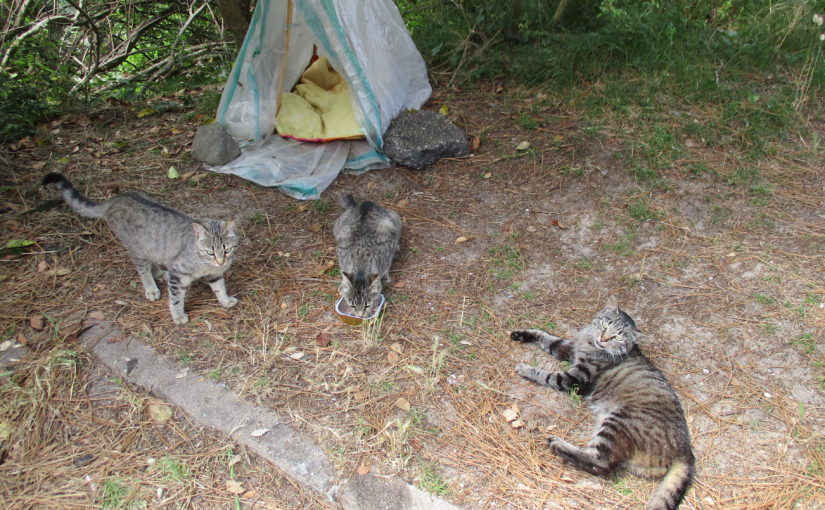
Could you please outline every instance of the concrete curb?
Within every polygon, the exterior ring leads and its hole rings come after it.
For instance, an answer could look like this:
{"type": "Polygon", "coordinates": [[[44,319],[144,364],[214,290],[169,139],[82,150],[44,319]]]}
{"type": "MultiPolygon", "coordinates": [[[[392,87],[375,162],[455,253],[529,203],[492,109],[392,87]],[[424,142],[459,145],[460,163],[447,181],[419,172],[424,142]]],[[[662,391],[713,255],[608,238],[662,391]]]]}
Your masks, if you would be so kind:
{"type": "Polygon", "coordinates": [[[95,324],[80,335],[81,342],[106,366],[116,375],[128,382],[145,388],[154,395],[178,407],[189,415],[197,423],[225,433],[235,441],[248,447],[276,466],[293,479],[321,494],[330,501],[340,503],[343,508],[355,510],[451,510],[459,508],[400,480],[369,475],[353,476],[344,486],[338,485],[344,478],[337,473],[321,448],[312,438],[283,424],[273,411],[241,401],[234,392],[196,374],[184,374],[179,366],[135,337],[125,335],[117,329],[100,324],[95,324]],[[251,432],[268,429],[263,435],[252,437],[251,432]]]}

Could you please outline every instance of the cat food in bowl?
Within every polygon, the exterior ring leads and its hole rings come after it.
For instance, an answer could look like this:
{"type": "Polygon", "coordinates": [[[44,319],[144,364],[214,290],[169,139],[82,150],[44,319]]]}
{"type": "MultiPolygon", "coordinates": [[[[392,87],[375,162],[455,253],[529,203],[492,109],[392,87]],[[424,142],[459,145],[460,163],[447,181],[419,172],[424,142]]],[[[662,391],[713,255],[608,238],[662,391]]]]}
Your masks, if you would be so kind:
{"type": "Polygon", "coordinates": [[[335,311],[339,318],[345,323],[349,325],[357,325],[363,322],[375,319],[381,311],[385,302],[385,297],[381,293],[379,303],[374,307],[371,315],[366,317],[359,316],[352,307],[349,306],[344,299],[343,296],[338,299],[335,304],[335,311]]]}

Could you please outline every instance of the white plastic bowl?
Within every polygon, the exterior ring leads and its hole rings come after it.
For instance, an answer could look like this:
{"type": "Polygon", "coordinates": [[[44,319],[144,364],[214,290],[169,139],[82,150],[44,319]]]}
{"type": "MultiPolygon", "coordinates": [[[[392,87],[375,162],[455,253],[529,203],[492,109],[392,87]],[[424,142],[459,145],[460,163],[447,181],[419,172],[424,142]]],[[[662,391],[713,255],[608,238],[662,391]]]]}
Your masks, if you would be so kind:
{"type": "Polygon", "coordinates": [[[379,302],[371,316],[365,317],[347,313],[342,310],[342,305],[344,302],[343,296],[338,299],[335,304],[335,311],[339,318],[345,323],[351,325],[356,325],[361,323],[364,321],[369,321],[375,319],[380,313],[385,303],[385,297],[381,293],[379,302]]]}

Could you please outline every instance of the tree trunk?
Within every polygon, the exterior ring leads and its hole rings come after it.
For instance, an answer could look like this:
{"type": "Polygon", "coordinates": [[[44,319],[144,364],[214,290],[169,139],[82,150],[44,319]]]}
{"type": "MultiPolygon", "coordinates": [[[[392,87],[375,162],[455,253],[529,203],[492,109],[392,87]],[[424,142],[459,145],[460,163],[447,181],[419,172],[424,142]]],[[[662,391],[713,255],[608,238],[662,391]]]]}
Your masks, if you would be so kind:
{"type": "Polygon", "coordinates": [[[226,28],[234,37],[239,45],[243,43],[249,24],[251,17],[250,0],[217,0],[217,4],[226,28]]]}

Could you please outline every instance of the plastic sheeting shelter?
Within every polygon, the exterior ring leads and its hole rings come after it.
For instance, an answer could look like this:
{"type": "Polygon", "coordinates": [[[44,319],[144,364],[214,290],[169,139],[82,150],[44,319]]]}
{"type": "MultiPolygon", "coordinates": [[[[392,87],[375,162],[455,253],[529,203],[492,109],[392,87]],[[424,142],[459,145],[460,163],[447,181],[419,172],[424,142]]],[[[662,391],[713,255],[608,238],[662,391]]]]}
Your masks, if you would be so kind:
{"type": "Polygon", "coordinates": [[[432,93],[425,66],[392,0],[259,0],[244,42],[224,89],[216,118],[242,147],[242,155],[225,166],[210,168],[215,171],[234,174],[265,186],[276,186],[292,197],[305,199],[316,198],[343,169],[358,173],[372,169],[390,167],[390,162],[381,152],[384,133],[392,119],[404,109],[419,109],[432,93]],[[349,84],[356,119],[365,135],[365,140],[312,143],[284,139],[273,133],[280,94],[290,91],[309,64],[313,54],[325,56],[333,67],[349,84]]]}

